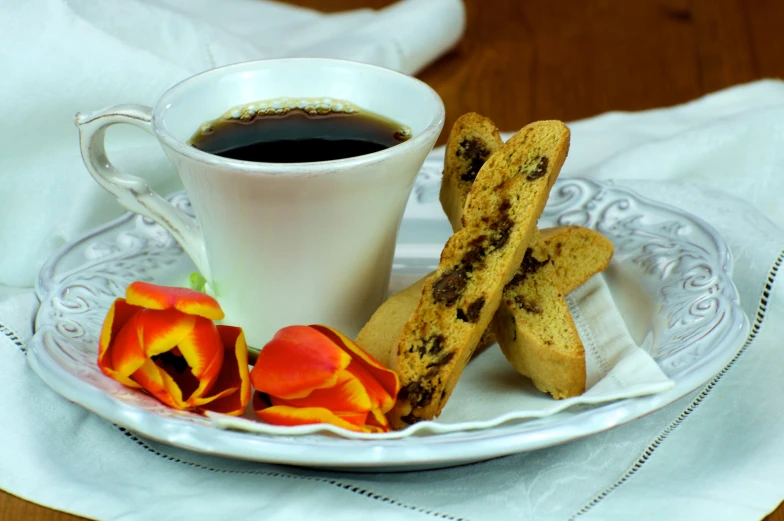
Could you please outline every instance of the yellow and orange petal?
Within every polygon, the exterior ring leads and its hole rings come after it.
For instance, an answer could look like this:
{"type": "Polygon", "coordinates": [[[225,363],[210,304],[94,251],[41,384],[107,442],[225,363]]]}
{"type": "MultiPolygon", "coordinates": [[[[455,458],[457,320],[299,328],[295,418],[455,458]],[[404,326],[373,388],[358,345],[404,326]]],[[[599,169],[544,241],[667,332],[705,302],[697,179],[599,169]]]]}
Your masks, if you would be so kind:
{"type": "Polygon", "coordinates": [[[134,314],[142,309],[141,307],[129,304],[123,298],[118,298],[111,305],[103,324],[99,340],[99,364],[100,362],[100,357],[104,356],[109,347],[111,340],[116,337],[117,333],[134,314]]]}
{"type": "Polygon", "coordinates": [[[365,431],[364,426],[358,425],[340,417],[328,409],[319,407],[302,408],[280,405],[276,405],[259,410],[256,410],[256,414],[265,422],[275,425],[288,426],[307,425],[323,423],[328,423],[352,431],[365,431]]]}
{"type": "Polygon", "coordinates": [[[380,382],[373,377],[359,361],[353,359],[347,370],[352,373],[357,380],[361,382],[372,402],[372,406],[378,408],[384,412],[388,412],[395,405],[396,395],[390,395],[380,382]]]}
{"type": "Polygon", "coordinates": [[[131,304],[154,310],[176,309],[190,315],[196,315],[212,320],[219,320],[224,318],[224,313],[216,300],[207,294],[185,288],[162,286],[140,281],[135,281],[126,288],[126,301],[131,304]]]}
{"type": "Polygon", "coordinates": [[[154,310],[150,309],[143,309],[137,313],[137,322],[136,326],[142,339],[146,356],[151,357],[167,352],[178,345],[193,329],[198,317],[186,314],[175,309],[154,310]]]}
{"type": "Polygon", "coordinates": [[[246,341],[241,328],[230,326],[218,325],[217,329],[224,348],[224,357],[220,373],[212,389],[212,393],[223,393],[228,390],[234,390],[224,396],[216,396],[201,406],[203,409],[235,416],[240,415],[244,412],[250,399],[251,391],[246,341]]]}
{"type": "Polygon", "coordinates": [[[338,378],[338,373],[350,364],[352,358],[328,338],[311,327],[305,326],[289,326],[278,331],[270,342],[263,347],[250,374],[253,386],[258,391],[286,399],[293,399],[305,397],[313,391],[334,386],[338,378]]]}
{"type": "Polygon", "coordinates": [[[225,351],[223,343],[216,327],[211,321],[202,317],[194,317],[195,321],[192,329],[177,343],[177,348],[195,376],[203,384],[199,386],[198,396],[202,396],[211,389],[219,374],[221,369],[225,351]]]}
{"type": "MultiPolygon", "coordinates": [[[[142,308],[130,305],[122,298],[118,298],[110,307],[104,320],[99,338],[99,349],[97,361],[97,365],[106,375],[114,378],[117,373],[113,365],[112,361],[114,354],[114,347],[113,343],[122,327],[142,308]]],[[[139,386],[126,378],[127,376],[118,375],[120,380],[126,385],[137,387],[139,386]]]]}
{"type": "Polygon", "coordinates": [[[188,407],[182,398],[182,393],[179,387],[167,372],[163,370],[151,359],[146,359],[144,363],[133,375],[133,379],[137,382],[149,393],[165,404],[173,408],[180,409],[187,409],[188,407]]]}
{"type": "Polygon", "coordinates": [[[99,342],[99,352],[97,364],[103,373],[130,387],[140,387],[132,380],[131,375],[144,363],[145,357],[141,341],[134,326],[139,308],[127,305],[122,299],[118,299],[111,307],[104,322],[99,342]]]}
{"type": "Polygon", "coordinates": [[[341,417],[352,414],[361,416],[361,422],[364,423],[365,417],[372,406],[371,399],[361,382],[346,370],[338,372],[338,382],[333,386],[328,388],[315,390],[305,397],[296,399],[286,400],[273,395],[269,396],[272,405],[285,405],[303,408],[321,407],[326,408],[341,417]]]}
{"type": "Polygon", "coordinates": [[[138,331],[142,339],[146,357],[153,358],[158,357],[158,366],[169,375],[171,379],[162,378],[170,392],[177,396],[172,399],[177,403],[183,402],[183,407],[202,397],[210,391],[220,371],[223,355],[223,346],[214,324],[209,320],[199,316],[189,315],[175,309],[155,310],[145,309],[136,314],[138,331]],[[173,366],[163,367],[161,361],[175,362],[173,366]],[[187,366],[187,370],[174,370],[175,366],[180,367],[187,366]],[[175,393],[174,386],[178,388],[175,393]]]}
{"type": "MultiPolygon", "coordinates": [[[[396,397],[400,388],[399,378],[395,372],[387,368],[366,351],[359,346],[353,341],[335,329],[322,325],[312,325],[310,327],[320,332],[351,356],[353,362],[362,367],[383,389],[385,396],[391,396],[393,401],[396,397]]],[[[380,397],[382,393],[378,393],[380,397]]]]}
{"type": "Polygon", "coordinates": [[[367,417],[366,422],[366,427],[378,429],[372,432],[389,432],[390,428],[388,420],[383,411],[375,407],[373,407],[367,417]]]}

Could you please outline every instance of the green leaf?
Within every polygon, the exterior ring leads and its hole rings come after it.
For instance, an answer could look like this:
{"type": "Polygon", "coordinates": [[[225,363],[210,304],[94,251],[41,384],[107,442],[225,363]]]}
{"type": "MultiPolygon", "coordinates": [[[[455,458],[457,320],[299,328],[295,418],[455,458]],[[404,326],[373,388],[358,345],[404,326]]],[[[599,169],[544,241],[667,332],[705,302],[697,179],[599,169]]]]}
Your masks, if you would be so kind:
{"type": "Polygon", "coordinates": [[[190,276],[189,283],[192,290],[198,291],[203,293],[207,293],[207,281],[200,273],[196,272],[192,272],[190,276]]]}

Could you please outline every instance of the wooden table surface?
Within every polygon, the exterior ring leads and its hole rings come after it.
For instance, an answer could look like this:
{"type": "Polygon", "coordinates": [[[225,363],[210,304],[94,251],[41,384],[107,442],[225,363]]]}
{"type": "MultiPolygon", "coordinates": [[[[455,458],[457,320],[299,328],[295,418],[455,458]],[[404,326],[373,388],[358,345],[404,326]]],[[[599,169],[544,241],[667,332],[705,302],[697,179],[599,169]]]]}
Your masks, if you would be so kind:
{"type": "MultiPolygon", "coordinates": [[[[725,87],[761,78],[784,77],[784,39],[780,36],[784,21],[784,0],[466,0],[468,23],[466,35],[457,48],[418,75],[436,89],[444,100],[447,111],[447,130],[458,116],[472,110],[492,118],[502,130],[515,130],[536,119],[560,119],[569,121],[612,110],[638,110],[677,104],[725,87]]],[[[0,491],[0,520],[59,521],[83,519],[37,506],[0,491]]],[[[393,0],[291,0],[294,4],[330,11],[367,7],[382,8],[393,0]]],[[[784,504],[765,520],[784,521],[784,504]]]]}

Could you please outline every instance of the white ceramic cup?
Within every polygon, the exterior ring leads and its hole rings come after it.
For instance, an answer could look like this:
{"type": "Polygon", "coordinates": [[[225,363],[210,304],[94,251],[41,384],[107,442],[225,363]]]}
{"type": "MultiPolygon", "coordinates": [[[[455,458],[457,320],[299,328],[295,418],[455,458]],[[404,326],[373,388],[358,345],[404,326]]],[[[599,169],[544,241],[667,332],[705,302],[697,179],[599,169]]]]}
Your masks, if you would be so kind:
{"type": "Polygon", "coordinates": [[[210,70],[179,83],[163,94],[154,108],[135,105],[121,105],[76,116],[83,159],[92,176],[126,208],[149,218],[163,226],[180,244],[209,283],[226,314],[225,323],[243,327],[250,347],[261,348],[278,329],[287,325],[321,323],[335,327],[353,337],[386,296],[399,225],[417,173],[444,126],[444,105],[435,91],[415,78],[376,66],[330,59],[282,59],[243,63],[210,70]],[[217,119],[234,106],[285,97],[290,100],[320,98],[346,100],[359,107],[410,127],[413,136],[408,141],[375,153],[333,161],[281,164],[253,162],[224,158],[197,150],[186,143],[203,123],[217,119]],[[158,140],[181,177],[198,223],[151,191],[144,179],[117,171],[105,154],[104,141],[105,129],[121,122],[149,130],[158,140]]]}

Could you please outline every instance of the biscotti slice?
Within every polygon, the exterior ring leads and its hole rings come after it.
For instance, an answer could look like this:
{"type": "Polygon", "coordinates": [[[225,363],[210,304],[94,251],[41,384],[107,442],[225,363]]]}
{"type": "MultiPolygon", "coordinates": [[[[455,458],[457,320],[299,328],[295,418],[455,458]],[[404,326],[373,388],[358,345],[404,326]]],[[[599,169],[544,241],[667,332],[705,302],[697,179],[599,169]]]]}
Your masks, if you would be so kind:
{"type": "MultiPolygon", "coordinates": [[[[537,388],[560,398],[582,394],[585,380],[584,349],[563,294],[558,291],[552,269],[531,272],[530,267],[523,264],[514,278],[519,281],[526,275],[530,278],[529,283],[520,287],[506,288],[500,310],[490,329],[491,334],[484,333],[486,338],[495,336],[505,356],[518,372],[531,378],[537,388]],[[553,371],[531,371],[531,367],[537,368],[544,364],[548,367],[563,361],[563,370],[560,374],[553,371]],[[548,295],[553,300],[543,301],[537,298],[535,305],[526,309],[527,299],[548,295]],[[525,332],[518,334],[515,320],[527,326],[525,332]],[[558,343],[558,347],[548,352],[548,346],[558,343]],[[583,358],[582,366],[576,363],[577,358],[583,358]],[[530,286],[535,289],[535,295],[530,295],[530,286]],[[535,363],[540,357],[544,357],[542,364],[535,363]],[[569,353],[567,357],[562,357],[562,352],[569,353]],[[543,364],[546,359],[553,363],[543,364]],[[562,325],[555,328],[552,324],[562,325]]],[[[490,131],[496,126],[488,119],[474,113],[458,118],[448,139],[442,184],[441,203],[450,220],[454,232],[461,228],[460,203],[470,189],[470,179],[462,173],[466,165],[461,153],[465,151],[461,145],[468,142],[476,144],[480,142],[483,149],[493,149],[494,137],[490,131]]],[[[530,249],[547,255],[547,247],[537,232],[530,245],[530,249]]],[[[474,156],[472,166],[481,168],[482,156],[474,156]]]]}
{"type": "MultiPolygon", "coordinates": [[[[426,279],[436,272],[431,272],[411,285],[391,296],[377,309],[356,337],[356,343],[387,367],[392,367],[395,363],[393,359],[397,356],[397,343],[404,326],[418,305],[424,284],[426,279]]],[[[489,327],[482,336],[475,350],[475,355],[497,342],[489,327]]]]}
{"type": "Polygon", "coordinates": [[[529,377],[538,389],[560,399],[579,395],[584,392],[586,375],[584,348],[563,293],[559,289],[555,272],[546,244],[536,231],[520,267],[504,289],[503,300],[492,322],[491,327],[506,358],[519,373],[529,377]]]}
{"type": "Polygon", "coordinates": [[[425,280],[434,274],[431,272],[404,289],[388,298],[374,313],[358,334],[356,338],[356,343],[380,362],[388,367],[392,367],[397,354],[396,347],[402,330],[416,308],[419,302],[425,280]]]}
{"type": "Polygon", "coordinates": [[[464,226],[447,241],[435,274],[425,281],[418,305],[403,328],[398,344],[395,369],[401,381],[401,389],[395,405],[388,415],[393,426],[400,428],[419,421],[433,419],[441,412],[484,331],[488,326],[501,301],[503,289],[521,263],[549,194],[553,177],[557,176],[568,152],[569,130],[561,121],[543,121],[528,125],[515,135],[483,165],[470,191],[462,220],[464,226]]]}
{"type": "Polygon", "coordinates": [[[493,153],[500,149],[503,143],[498,129],[491,120],[476,113],[467,113],[458,118],[451,130],[446,146],[445,161],[440,192],[440,203],[452,226],[454,232],[462,227],[461,219],[468,194],[480,169],[493,153]]]}
{"type": "MultiPolygon", "coordinates": [[[[467,113],[457,119],[452,128],[447,142],[440,194],[441,205],[455,232],[462,228],[461,220],[466,200],[474,179],[486,160],[503,145],[499,131],[492,120],[476,113],[467,113]]],[[[577,226],[560,226],[540,230],[542,238],[546,243],[558,277],[557,282],[562,293],[567,294],[586,281],[594,274],[606,269],[614,251],[613,243],[599,232],[588,228],[577,226]]]]}
{"type": "Polygon", "coordinates": [[[538,389],[560,399],[581,395],[585,390],[586,367],[584,349],[564,296],[597,272],[605,270],[614,251],[613,243],[597,231],[571,226],[546,230],[541,234],[547,238],[533,239],[520,268],[504,290],[504,299],[491,325],[502,352],[519,373],[529,377],[538,389]]]}
{"type": "MultiPolygon", "coordinates": [[[[553,228],[547,228],[540,231],[554,268],[556,285],[562,294],[567,294],[586,281],[593,275],[606,269],[613,252],[613,243],[597,231],[577,226],[562,226],[553,228]]],[[[416,308],[426,279],[434,273],[430,273],[409,286],[388,298],[375,312],[356,337],[357,343],[387,367],[392,366],[392,357],[397,355],[396,350],[398,340],[403,327],[416,308]]],[[[475,350],[474,356],[495,343],[495,337],[488,327],[475,350]]]]}
{"type": "Polygon", "coordinates": [[[598,231],[579,226],[560,226],[540,230],[542,238],[546,244],[554,270],[556,283],[561,293],[566,295],[588,280],[591,276],[605,270],[608,266],[614,252],[614,246],[612,242],[598,231]]]}

